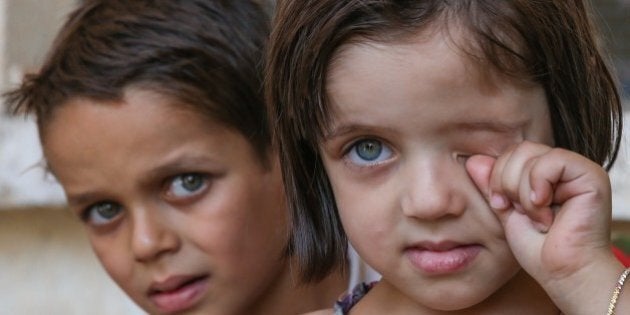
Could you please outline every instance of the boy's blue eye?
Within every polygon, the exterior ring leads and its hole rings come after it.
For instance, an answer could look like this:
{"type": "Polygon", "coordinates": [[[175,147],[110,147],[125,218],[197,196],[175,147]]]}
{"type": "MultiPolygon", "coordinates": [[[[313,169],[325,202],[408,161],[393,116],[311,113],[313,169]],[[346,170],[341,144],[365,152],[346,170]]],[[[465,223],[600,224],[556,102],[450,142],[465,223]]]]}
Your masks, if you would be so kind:
{"type": "Polygon", "coordinates": [[[363,139],[365,140],[360,140],[353,144],[347,157],[352,163],[363,166],[366,165],[376,164],[391,158],[393,153],[391,149],[381,141],[374,139],[363,139]]]}
{"type": "Polygon", "coordinates": [[[122,207],[118,204],[111,202],[101,202],[91,206],[87,208],[83,216],[84,221],[85,221],[92,225],[99,226],[104,225],[110,222],[118,217],[122,211],[122,207]]]}
{"type": "Polygon", "coordinates": [[[191,196],[195,194],[207,186],[207,179],[205,175],[194,173],[189,173],[176,176],[172,180],[168,189],[168,195],[172,197],[179,198],[185,198],[191,196]]]}

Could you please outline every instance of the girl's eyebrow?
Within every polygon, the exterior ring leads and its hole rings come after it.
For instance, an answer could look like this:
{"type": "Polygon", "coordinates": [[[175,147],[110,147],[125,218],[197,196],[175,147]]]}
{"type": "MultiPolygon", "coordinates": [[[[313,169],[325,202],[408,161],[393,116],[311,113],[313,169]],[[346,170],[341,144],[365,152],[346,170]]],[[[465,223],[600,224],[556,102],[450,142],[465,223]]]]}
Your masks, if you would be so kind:
{"type": "MultiPolygon", "coordinates": [[[[508,134],[514,133],[520,131],[530,121],[519,121],[511,122],[495,120],[482,120],[478,121],[461,121],[447,124],[443,129],[444,131],[469,132],[488,132],[508,134]]],[[[385,127],[379,126],[378,128],[368,125],[354,123],[336,126],[324,134],[324,142],[347,134],[349,134],[360,131],[363,133],[372,131],[374,132],[378,131],[395,132],[395,129],[391,127],[385,127]]]]}
{"type": "Polygon", "coordinates": [[[368,132],[376,132],[377,130],[381,132],[385,131],[386,132],[392,132],[390,133],[396,132],[394,128],[383,126],[375,127],[368,125],[355,123],[349,124],[336,126],[332,128],[324,134],[324,141],[330,140],[335,138],[360,131],[363,133],[368,132]]]}
{"type": "Polygon", "coordinates": [[[505,122],[497,120],[485,120],[483,121],[471,121],[457,122],[449,125],[446,129],[461,132],[472,132],[487,131],[497,133],[513,133],[521,130],[529,121],[505,122]]]}

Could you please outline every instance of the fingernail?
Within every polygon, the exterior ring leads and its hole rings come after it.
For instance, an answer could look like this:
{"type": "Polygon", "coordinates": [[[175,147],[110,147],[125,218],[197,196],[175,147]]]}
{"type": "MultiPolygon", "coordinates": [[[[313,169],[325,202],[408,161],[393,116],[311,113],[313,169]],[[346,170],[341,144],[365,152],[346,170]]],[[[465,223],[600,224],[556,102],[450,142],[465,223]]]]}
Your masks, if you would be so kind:
{"type": "Polygon", "coordinates": [[[542,223],[536,221],[532,221],[533,225],[537,231],[538,230],[541,233],[546,234],[549,230],[550,227],[549,226],[542,223]]]}
{"type": "Polygon", "coordinates": [[[501,194],[495,193],[491,193],[490,200],[490,206],[495,209],[503,209],[507,207],[507,200],[501,194]]]}
{"type": "Polygon", "coordinates": [[[529,201],[530,199],[532,203],[533,202],[536,206],[538,203],[538,196],[536,196],[536,192],[532,190],[532,191],[529,195],[529,201]]]}

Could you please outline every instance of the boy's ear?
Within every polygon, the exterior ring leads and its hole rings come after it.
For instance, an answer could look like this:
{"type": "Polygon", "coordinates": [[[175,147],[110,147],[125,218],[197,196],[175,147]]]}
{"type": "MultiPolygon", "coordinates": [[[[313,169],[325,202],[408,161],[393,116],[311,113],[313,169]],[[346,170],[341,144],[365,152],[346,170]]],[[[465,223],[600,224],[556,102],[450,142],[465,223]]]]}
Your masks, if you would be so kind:
{"type": "Polygon", "coordinates": [[[489,188],[490,178],[496,159],[492,157],[483,155],[476,155],[469,157],[465,164],[466,169],[470,177],[484,197],[487,199],[489,198],[489,188]]]}

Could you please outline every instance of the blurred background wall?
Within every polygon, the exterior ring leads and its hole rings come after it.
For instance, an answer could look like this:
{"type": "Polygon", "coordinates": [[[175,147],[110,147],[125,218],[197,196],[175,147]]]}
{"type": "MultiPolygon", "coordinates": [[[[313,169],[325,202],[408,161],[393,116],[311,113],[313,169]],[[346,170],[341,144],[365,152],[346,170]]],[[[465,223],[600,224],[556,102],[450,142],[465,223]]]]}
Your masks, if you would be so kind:
{"type": "MultiPolygon", "coordinates": [[[[30,118],[10,118],[3,114],[4,104],[0,103],[0,315],[59,314],[143,314],[115,285],[102,270],[90,249],[79,222],[65,209],[62,191],[54,180],[45,173],[40,166],[41,155],[34,123],[30,118]]],[[[0,0],[0,87],[2,91],[14,86],[25,72],[36,71],[55,34],[68,13],[79,0],[0,0]]],[[[626,135],[620,157],[612,173],[614,218],[618,226],[627,227],[630,220],[630,122],[630,104],[628,97],[630,90],[630,0],[594,0],[598,20],[605,35],[604,44],[610,49],[625,95],[626,121],[626,135]]]]}

